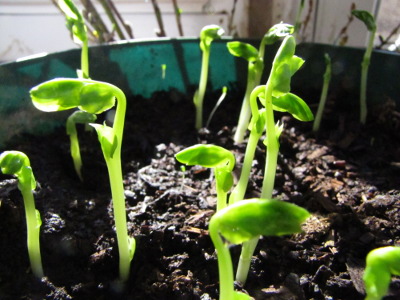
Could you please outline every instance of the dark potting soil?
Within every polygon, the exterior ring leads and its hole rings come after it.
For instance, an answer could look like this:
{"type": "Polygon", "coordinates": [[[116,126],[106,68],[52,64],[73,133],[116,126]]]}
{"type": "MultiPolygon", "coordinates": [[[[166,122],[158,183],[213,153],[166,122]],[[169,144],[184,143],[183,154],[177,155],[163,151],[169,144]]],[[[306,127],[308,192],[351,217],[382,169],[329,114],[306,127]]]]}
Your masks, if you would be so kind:
{"type": "MultiPolygon", "coordinates": [[[[30,271],[26,245],[25,219],[22,199],[15,179],[10,176],[0,175],[0,299],[204,299],[218,299],[218,275],[216,255],[207,231],[209,219],[214,212],[216,195],[211,170],[195,166],[183,168],[173,157],[177,152],[196,143],[213,143],[233,151],[237,159],[235,174],[239,176],[245,145],[234,145],[231,138],[241,100],[227,99],[216,113],[209,130],[194,131],[194,111],[191,100],[177,93],[157,93],[151,99],[131,98],[128,105],[122,157],[129,234],[136,238],[137,248],[131,267],[131,275],[124,291],[119,291],[116,282],[118,275],[118,255],[107,171],[95,133],[80,130],[84,183],[80,182],[74,172],[69,152],[69,142],[63,127],[47,137],[22,136],[5,150],[21,150],[29,156],[38,184],[35,194],[37,208],[42,215],[41,247],[45,278],[41,281],[34,278],[30,271]]],[[[282,135],[274,197],[297,204],[308,209],[313,215],[305,224],[303,232],[292,236],[262,238],[255,252],[247,284],[241,288],[256,299],[364,299],[362,276],[366,254],[376,247],[399,244],[400,220],[400,138],[400,118],[389,102],[378,109],[373,109],[367,126],[358,126],[356,110],[338,113],[338,107],[329,102],[319,135],[311,133],[311,123],[303,124],[284,114],[276,116],[286,124],[282,135]]],[[[260,141],[254,161],[246,198],[259,197],[263,174],[265,148],[260,141]]],[[[400,299],[400,280],[394,277],[388,299],[400,299]]],[[[240,253],[240,246],[231,246],[235,263],[240,253]]],[[[206,103],[205,116],[211,110],[211,103],[206,103]]]]}

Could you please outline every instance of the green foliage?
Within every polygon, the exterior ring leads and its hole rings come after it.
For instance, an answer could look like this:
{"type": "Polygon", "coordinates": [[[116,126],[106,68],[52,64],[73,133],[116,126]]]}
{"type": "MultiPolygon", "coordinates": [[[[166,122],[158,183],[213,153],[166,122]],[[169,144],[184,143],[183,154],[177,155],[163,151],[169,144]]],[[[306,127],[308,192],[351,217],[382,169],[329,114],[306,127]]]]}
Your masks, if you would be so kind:
{"type": "Polygon", "coordinates": [[[231,152],[219,146],[213,145],[197,144],[181,151],[174,156],[180,162],[189,165],[199,165],[208,168],[215,168],[214,176],[215,175],[218,200],[217,201],[217,211],[226,206],[226,196],[233,184],[233,178],[232,171],[235,165],[235,157],[231,152]]]}
{"type": "Polygon", "coordinates": [[[25,213],[26,217],[27,235],[27,245],[31,268],[35,276],[39,278],[44,277],[43,270],[40,249],[40,241],[39,236],[41,223],[42,225],[40,214],[36,209],[32,190],[36,189],[36,182],[30,163],[29,158],[23,152],[15,151],[5,151],[0,156],[0,166],[3,174],[15,175],[18,179],[18,188],[21,192],[24,200],[25,213]]]}
{"type": "Polygon", "coordinates": [[[375,31],[376,29],[376,25],[375,20],[373,16],[370,12],[363,10],[352,10],[351,14],[364,23],[369,31],[375,31]]]}
{"type": "Polygon", "coordinates": [[[388,246],[387,247],[383,247],[372,250],[367,256],[366,261],[366,268],[363,277],[367,295],[366,300],[380,300],[386,295],[389,287],[392,275],[400,275],[400,247],[388,246]]]}
{"type": "Polygon", "coordinates": [[[245,59],[250,62],[253,62],[257,60],[259,54],[257,49],[253,46],[247,43],[236,41],[232,41],[234,42],[229,42],[227,43],[227,47],[230,53],[235,56],[244,58],[245,59]]]}
{"type": "Polygon", "coordinates": [[[30,93],[34,106],[40,110],[47,112],[50,112],[66,110],[76,107],[84,111],[94,114],[99,114],[111,108],[115,105],[115,96],[112,89],[109,84],[102,82],[86,79],[57,78],[45,82],[31,89],[30,93]]]}
{"type": "Polygon", "coordinates": [[[84,19],[72,0],[58,0],[58,4],[60,8],[64,14],[66,18],[66,26],[70,31],[73,37],[74,42],[78,44],[82,44],[87,42],[87,31],[84,19]]]}
{"type": "Polygon", "coordinates": [[[217,213],[213,218],[217,219],[220,234],[228,241],[233,244],[239,244],[252,239],[261,235],[266,236],[278,236],[292,234],[301,231],[301,225],[310,215],[305,209],[293,204],[276,200],[254,199],[248,199],[231,205],[217,213]]]}
{"type": "Polygon", "coordinates": [[[104,124],[105,125],[95,124],[89,124],[96,129],[98,136],[99,141],[104,155],[109,158],[113,158],[113,156],[118,145],[118,139],[114,132],[113,128],[110,127],[104,124]]]}
{"type": "Polygon", "coordinates": [[[212,42],[216,39],[220,39],[224,33],[224,29],[217,25],[208,25],[204,27],[203,27],[200,33],[200,47],[202,51],[209,51],[212,42]]]}
{"type": "Polygon", "coordinates": [[[289,24],[283,23],[279,23],[270,28],[266,34],[264,36],[262,42],[266,45],[270,45],[287,36],[293,34],[294,30],[294,26],[289,24]]]}

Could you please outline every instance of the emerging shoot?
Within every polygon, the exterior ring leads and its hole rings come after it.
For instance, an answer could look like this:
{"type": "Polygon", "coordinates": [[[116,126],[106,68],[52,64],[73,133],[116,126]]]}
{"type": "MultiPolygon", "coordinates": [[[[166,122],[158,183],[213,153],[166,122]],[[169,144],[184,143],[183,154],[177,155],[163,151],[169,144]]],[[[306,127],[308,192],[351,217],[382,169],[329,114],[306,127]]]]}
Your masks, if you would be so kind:
{"type": "Polygon", "coordinates": [[[251,45],[243,42],[231,42],[227,43],[228,50],[232,55],[246,59],[248,62],[248,74],[245,95],[243,100],[237,127],[234,137],[235,144],[242,143],[244,138],[245,132],[247,131],[251,115],[249,99],[251,92],[260,82],[264,68],[264,57],[266,45],[271,45],[293,32],[293,26],[288,24],[281,23],[275,25],[269,29],[262,39],[258,50],[251,45]]]}
{"type": "Polygon", "coordinates": [[[368,11],[360,10],[353,10],[352,13],[355,17],[362,21],[366,26],[369,32],[369,39],[367,47],[365,52],[363,58],[361,65],[361,75],[360,98],[360,123],[365,125],[367,116],[367,98],[366,100],[368,72],[373,46],[375,36],[377,28],[374,18],[368,11]]]}
{"type": "Polygon", "coordinates": [[[82,166],[82,161],[80,152],[80,148],[76,126],[76,124],[87,124],[95,121],[97,117],[95,114],[88,113],[84,111],[77,110],[68,117],[66,124],[66,131],[70,138],[70,148],[71,156],[73,160],[75,170],[80,180],[83,181],[81,170],[82,166]]]}
{"type": "Polygon", "coordinates": [[[120,265],[119,265],[121,282],[126,282],[129,276],[130,268],[130,263],[133,257],[135,250],[135,239],[128,236],[127,227],[125,201],[121,163],[121,146],[123,135],[124,122],[126,107],[126,98],[123,92],[115,86],[108,83],[86,79],[74,79],[58,78],[43,83],[31,89],[30,93],[34,106],[40,110],[48,112],[58,111],[77,108],[92,114],[99,114],[115,106],[116,98],[118,101],[113,127],[97,124],[90,124],[96,129],[108,170],[113,202],[114,216],[118,245],[120,265]]]}
{"type": "Polygon", "coordinates": [[[0,156],[0,166],[3,174],[15,175],[18,179],[18,189],[20,190],[23,197],[26,218],[27,234],[27,245],[30,263],[33,274],[38,278],[42,278],[44,276],[41,257],[40,246],[40,233],[41,219],[39,211],[35,207],[33,191],[36,187],[36,183],[29,159],[24,153],[17,151],[5,151],[0,156]]]}
{"type": "Polygon", "coordinates": [[[319,130],[320,124],[325,106],[329,87],[329,85],[331,78],[331,61],[330,56],[326,53],[324,57],[325,57],[325,61],[326,67],[325,72],[323,76],[323,86],[317,111],[313,125],[313,131],[316,132],[319,130]]]}
{"type": "Polygon", "coordinates": [[[208,168],[213,168],[216,182],[217,202],[217,211],[225,207],[227,203],[227,195],[233,184],[233,180],[232,171],[235,165],[235,157],[231,152],[219,146],[211,145],[197,144],[181,151],[174,156],[178,161],[187,165],[199,165],[208,168]]]}
{"type": "Polygon", "coordinates": [[[276,200],[256,199],[249,199],[232,204],[216,213],[211,219],[209,225],[209,233],[217,252],[220,286],[220,300],[227,300],[250,299],[249,296],[234,290],[233,268],[229,248],[229,244],[239,244],[257,238],[261,235],[268,236],[279,236],[296,233],[301,231],[301,225],[310,215],[306,210],[293,204],[288,203],[276,200]]]}
{"type": "MultiPolygon", "coordinates": [[[[294,55],[296,43],[293,36],[287,36],[283,41],[277,53],[273,62],[269,78],[265,86],[256,87],[250,96],[251,103],[250,104],[254,121],[253,120],[251,130],[255,129],[258,137],[262,129],[260,127],[263,123],[265,124],[266,136],[264,143],[266,145],[267,155],[261,194],[261,198],[266,199],[271,199],[274,185],[278,154],[279,150],[279,137],[282,131],[282,126],[274,122],[274,110],[290,113],[295,118],[302,121],[309,121],[313,120],[313,115],[307,104],[299,97],[290,92],[290,86],[291,78],[304,62],[302,59],[294,55]],[[264,115],[263,120],[259,120],[259,111],[257,102],[258,97],[264,109],[261,111],[264,115]]],[[[251,258],[258,241],[258,236],[254,239],[244,243],[237,271],[236,280],[242,283],[245,283],[250,265],[251,258]]],[[[240,191],[235,191],[233,203],[243,196],[246,186],[240,183],[241,180],[247,180],[249,174],[242,174],[238,186],[240,185],[240,191]]],[[[248,146],[255,149],[253,142],[248,146]]],[[[251,161],[247,161],[246,164],[251,164],[251,161]]],[[[249,171],[249,165],[245,169],[249,171]]],[[[246,155],[248,154],[246,148],[246,155]]]]}
{"type": "Polygon", "coordinates": [[[211,43],[216,39],[220,39],[223,34],[224,34],[224,30],[220,26],[216,25],[209,25],[202,28],[200,35],[200,48],[202,52],[202,59],[201,72],[199,86],[194,95],[193,100],[196,110],[196,116],[195,125],[196,129],[200,129],[203,125],[203,104],[206,88],[208,77],[209,60],[210,56],[211,43]]]}
{"type": "Polygon", "coordinates": [[[366,268],[363,277],[367,295],[366,300],[380,300],[386,295],[389,287],[392,275],[400,275],[400,247],[388,246],[387,247],[383,247],[372,250],[367,256],[366,261],[366,268]]]}
{"type": "Polygon", "coordinates": [[[216,104],[210,114],[208,119],[206,123],[206,127],[209,127],[209,125],[216,111],[220,105],[224,100],[227,94],[228,89],[227,88],[225,85],[222,89],[222,93],[216,104]]]}

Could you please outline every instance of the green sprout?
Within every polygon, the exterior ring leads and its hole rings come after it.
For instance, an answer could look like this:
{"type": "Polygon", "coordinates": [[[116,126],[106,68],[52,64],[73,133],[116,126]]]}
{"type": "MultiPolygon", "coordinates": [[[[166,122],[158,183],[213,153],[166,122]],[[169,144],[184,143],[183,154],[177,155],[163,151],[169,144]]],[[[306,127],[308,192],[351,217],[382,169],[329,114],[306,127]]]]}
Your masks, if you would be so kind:
{"type": "Polygon", "coordinates": [[[251,91],[258,85],[260,84],[261,78],[264,68],[264,58],[266,45],[271,45],[286,36],[293,32],[293,26],[288,24],[281,23],[275,25],[269,29],[262,39],[258,50],[253,46],[247,43],[235,41],[227,43],[228,50],[232,55],[246,59],[248,62],[248,74],[245,95],[243,100],[236,131],[234,137],[235,144],[242,143],[244,138],[245,132],[247,131],[251,115],[249,99],[251,91]]]}
{"type": "Polygon", "coordinates": [[[360,10],[353,10],[351,15],[353,15],[364,23],[370,33],[369,38],[368,44],[365,52],[363,58],[361,65],[361,75],[360,98],[360,123],[365,125],[367,116],[367,101],[366,97],[367,89],[367,82],[369,65],[370,63],[373,46],[375,35],[377,28],[374,18],[368,11],[360,10]]]}
{"type": "Polygon", "coordinates": [[[119,253],[119,261],[120,279],[124,282],[128,279],[130,270],[130,263],[133,257],[135,250],[135,239],[129,237],[127,231],[127,227],[125,201],[121,163],[121,148],[126,107],[126,98],[123,92],[115,86],[108,83],[86,79],[76,79],[58,78],[43,83],[31,89],[30,93],[34,106],[40,110],[47,112],[60,111],[74,108],[78,108],[83,111],[93,114],[99,114],[115,106],[116,99],[118,100],[113,127],[97,124],[89,124],[96,129],[108,170],[112,196],[115,222],[119,253]]]}
{"type": "Polygon", "coordinates": [[[76,124],[87,124],[95,121],[97,117],[95,114],[88,113],[84,111],[77,110],[68,117],[66,124],[66,131],[70,138],[70,150],[74,165],[75,170],[79,177],[82,182],[83,180],[81,171],[82,165],[82,161],[80,152],[80,148],[77,131],[76,124]]]}
{"type": "Polygon", "coordinates": [[[81,70],[78,70],[78,77],[88,79],[89,77],[89,71],[88,48],[88,44],[87,29],[84,18],[72,0],[58,0],[58,5],[64,14],[66,19],[66,26],[70,31],[74,42],[77,44],[82,46],[81,57],[81,70]]]}
{"type": "Polygon", "coordinates": [[[222,89],[222,92],[220,97],[215,105],[208,118],[206,123],[206,127],[209,127],[209,125],[216,111],[220,105],[224,100],[227,94],[228,90],[228,89],[225,85],[222,89]]]}
{"type": "Polygon", "coordinates": [[[330,57],[326,52],[325,55],[325,61],[326,67],[325,72],[323,76],[323,86],[317,111],[313,125],[313,131],[316,132],[319,130],[323,112],[324,110],[328,92],[330,80],[331,80],[331,61],[330,57]]]}
{"type": "MultiPolygon", "coordinates": [[[[282,131],[282,127],[279,123],[275,124],[274,117],[274,110],[282,112],[288,112],[295,118],[301,121],[311,121],[314,117],[308,105],[299,97],[290,92],[290,86],[291,78],[304,62],[304,60],[294,55],[296,43],[293,36],[286,36],[276,54],[269,77],[266,85],[256,87],[250,96],[250,103],[252,114],[251,131],[256,130],[255,137],[260,135],[265,125],[266,137],[264,141],[267,156],[261,193],[261,198],[266,199],[271,199],[275,180],[275,176],[279,149],[279,137],[282,131]],[[259,111],[257,103],[257,98],[259,98],[263,108],[259,111]],[[260,118],[260,111],[264,116],[260,118]]],[[[239,263],[236,278],[237,281],[245,283],[249,269],[252,255],[258,242],[258,237],[243,244],[242,252],[239,263]]],[[[246,154],[251,157],[245,160],[241,175],[237,186],[239,190],[233,190],[233,198],[228,201],[233,203],[243,198],[246,188],[254,152],[251,153],[246,150],[246,154]],[[244,180],[245,184],[240,183],[244,180]]],[[[252,139],[248,146],[252,151],[255,150],[256,140],[252,139]]]]}
{"type": "Polygon", "coordinates": [[[233,184],[233,180],[232,171],[235,165],[235,157],[231,152],[219,146],[213,145],[197,144],[181,151],[174,156],[178,161],[187,165],[199,165],[208,168],[212,168],[215,170],[215,174],[217,198],[217,211],[218,211],[225,207],[227,203],[227,194],[232,186],[233,184]]]}
{"type": "Polygon", "coordinates": [[[295,19],[294,33],[292,33],[296,36],[298,35],[301,27],[301,23],[300,18],[305,5],[305,0],[301,0],[298,7],[295,19]]]}
{"type": "Polygon", "coordinates": [[[209,60],[210,56],[211,44],[215,39],[220,39],[223,34],[224,34],[224,30],[220,26],[216,25],[207,25],[201,30],[200,37],[200,48],[202,52],[202,57],[201,72],[199,86],[194,95],[193,100],[196,110],[196,114],[195,125],[196,129],[200,129],[203,125],[203,104],[206,88],[208,77],[209,60]]]}
{"type": "Polygon", "coordinates": [[[42,223],[39,211],[35,207],[33,191],[36,187],[36,183],[29,159],[24,153],[17,151],[5,151],[0,156],[0,166],[3,174],[15,175],[18,179],[18,189],[20,190],[23,197],[25,210],[27,231],[27,245],[30,263],[33,274],[38,278],[42,278],[44,276],[41,257],[40,246],[40,227],[42,223]]]}
{"type": "MultiPolygon", "coordinates": [[[[77,71],[78,78],[89,79],[89,69],[88,46],[88,42],[87,29],[84,18],[72,0],[58,0],[58,6],[65,15],[67,28],[69,29],[73,38],[74,42],[82,46],[81,49],[81,69],[77,71]]],[[[68,135],[70,136],[71,146],[70,144],[71,154],[76,172],[80,180],[84,181],[81,172],[82,162],[81,158],[79,142],[77,134],[77,130],[74,125],[77,123],[89,124],[87,123],[92,122],[97,118],[94,114],[90,114],[86,112],[75,112],[68,118],[66,126],[68,135]]]]}
{"type": "Polygon", "coordinates": [[[389,287],[392,275],[400,275],[400,247],[390,246],[375,249],[368,253],[366,260],[366,268],[363,277],[367,295],[366,300],[380,300],[386,295],[389,287]]]}
{"type": "Polygon", "coordinates": [[[240,244],[259,237],[260,235],[269,236],[281,236],[296,233],[301,231],[301,225],[310,215],[305,209],[292,204],[277,200],[255,199],[249,199],[230,205],[216,213],[211,219],[209,225],[209,233],[217,252],[220,286],[220,300],[228,300],[251,299],[248,295],[235,291],[234,288],[233,267],[230,253],[228,248],[230,244],[240,244]]]}

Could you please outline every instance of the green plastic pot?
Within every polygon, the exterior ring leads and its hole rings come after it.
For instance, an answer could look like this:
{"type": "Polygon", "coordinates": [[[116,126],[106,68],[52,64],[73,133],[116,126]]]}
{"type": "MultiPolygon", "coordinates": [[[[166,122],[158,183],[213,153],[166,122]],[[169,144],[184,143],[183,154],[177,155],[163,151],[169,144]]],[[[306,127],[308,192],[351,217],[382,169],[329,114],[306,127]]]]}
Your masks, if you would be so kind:
{"type": "MultiPolygon", "coordinates": [[[[174,90],[184,93],[190,93],[197,86],[200,74],[201,58],[198,39],[159,39],[146,41],[131,41],[124,43],[91,47],[89,55],[91,77],[96,80],[107,81],[120,87],[128,96],[139,95],[150,97],[155,91],[174,90]],[[162,65],[166,66],[165,77],[163,77],[162,65]]],[[[64,125],[66,117],[65,113],[44,114],[33,107],[28,92],[33,86],[56,77],[77,77],[76,71],[80,66],[80,48],[0,65],[0,148],[4,146],[11,138],[23,132],[41,134],[51,131],[57,126],[64,125]]],[[[292,83],[293,88],[300,95],[305,91],[320,91],[322,84],[322,75],[324,71],[324,53],[329,53],[333,63],[333,74],[330,91],[339,90],[343,93],[356,96],[354,100],[358,100],[360,76],[360,65],[364,50],[344,47],[314,44],[300,44],[296,53],[307,61],[304,66],[294,77],[292,83]]],[[[374,51],[371,62],[368,90],[368,103],[377,102],[390,98],[399,101],[400,89],[397,73],[400,66],[400,55],[381,51],[374,51]]],[[[235,85],[244,90],[247,73],[247,62],[229,54],[225,44],[232,39],[222,39],[213,43],[210,60],[209,82],[211,89],[220,89],[224,86],[235,85]]],[[[266,52],[266,74],[269,68],[277,47],[270,47],[266,52]]],[[[243,40],[257,46],[258,40],[243,40]]],[[[305,99],[309,102],[315,102],[319,99],[305,99]]]]}

